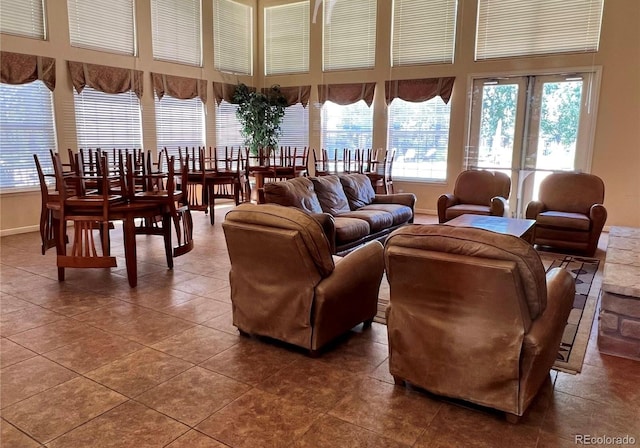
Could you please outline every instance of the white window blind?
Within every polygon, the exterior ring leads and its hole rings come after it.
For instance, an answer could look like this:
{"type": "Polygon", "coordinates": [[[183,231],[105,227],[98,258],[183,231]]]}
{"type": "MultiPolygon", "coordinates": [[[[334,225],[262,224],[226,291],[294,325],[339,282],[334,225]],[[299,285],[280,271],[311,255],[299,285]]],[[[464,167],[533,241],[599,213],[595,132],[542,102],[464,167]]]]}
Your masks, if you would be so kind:
{"type": "Polygon", "coordinates": [[[450,113],[450,106],[444,103],[439,96],[430,100],[419,103],[407,102],[398,98],[394,99],[388,109],[388,147],[396,149],[392,175],[399,178],[446,180],[450,113]]]}
{"type": "Polygon", "coordinates": [[[127,92],[119,94],[108,94],[86,87],[81,94],[74,94],[77,139],[79,148],[126,149],[140,148],[142,144],[141,119],[139,100],[133,92],[127,92]]]}
{"type": "Polygon", "coordinates": [[[134,7],[134,0],[67,0],[68,5],[70,40],[72,46],[122,54],[135,55],[136,51],[134,7]]]}
{"type": "Polygon", "coordinates": [[[56,150],[56,144],[52,97],[52,93],[40,80],[28,84],[14,85],[0,83],[0,188],[15,188],[39,185],[39,181],[32,154],[37,154],[44,170],[50,172],[51,164],[50,149],[56,150]]]}
{"type": "Polygon", "coordinates": [[[301,148],[308,147],[309,135],[309,113],[308,108],[303,107],[301,103],[296,104],[285,108],[285,114],[281,123],[281,135],[278,142],[280,146],[287,146],[301,148]]]}
{"type": "Polygon", "coordinates": [[[348,105],[339,105],[327,100],[322,107],[322,118],[321,141],[322,147],[327,150],[328,154],[332,158],[335,150],[350,149],[367,149],[372,147],[373,109],[368,107],[365,102],[362,100],[356,103],[348,105]]]}
{"type": "Polygon", "coordinates": [[[156,99],[155,111],[156,113],[156,130],[158,149],[167,148],[173,154],[171,150],[175,150],[179,147],[184,148],[200,147],[205,145],[204,123],[204,109],[202,101],[198,98],[188,99],[179,99],[166,95],[160,100],[156,99]]]}
{"type": "Polygon", "coordinates": [[[265,75],[292,73],[309,72],[309,0],[285,5],[265,8],[264,56],[265,64],[265,75]]]}
{"type": "Polygon", "coordinates": [[[481,60],[495,58],[571,52],[594,52],[598,50],[603,6],[604,0],[539,0],[530,2],[517,0],[480,0],[478,4],[478,12],[476,38],[476,60],[481,60]]]}
{"type": "Polygon", "coordinates": [[[375,63],[376,27],[376,0],[360,0],[356,1],[324,1],[323,56],[323,70],[360,69],[374,68],[375,63]]]}
{"type": "Polygon", "coordinates": [[[152,25],[153,55],[155,59],[201,66],[201,0],[152,0],[151,4],[152,12],[152,25]]]}
{"type": "Polygon", "coordinates": [[[43,10],[43,0],[2,0],[0,3],[0,32],[8,34],[40,39],[45,39],[44,11],[43,10]]]}
{"type": "Polygon", "coordinates": [[[225,146],[232,147],[244,146],[244,139],[241,134],[241,125],[236,115],[237,105],[231,104],[223,100],[220,104],[216,106],[216,147],[223,147],[225,146]]]}
{"type": "Polygon", "coordinates": [[[252,52],[253,32],[253,7],[229,0],[214,0],[214,18],[213,22],[214,42],[214,65],[217,70],[228,72],[252,75],[252,52]]]}
{"type": "Polygon", "coordinates": [[[454,54],[457,0],[431,0],[427,2],[423,0],[393,0],[392,62],[392,66],[432,63],[452,63],[454,54]]]}

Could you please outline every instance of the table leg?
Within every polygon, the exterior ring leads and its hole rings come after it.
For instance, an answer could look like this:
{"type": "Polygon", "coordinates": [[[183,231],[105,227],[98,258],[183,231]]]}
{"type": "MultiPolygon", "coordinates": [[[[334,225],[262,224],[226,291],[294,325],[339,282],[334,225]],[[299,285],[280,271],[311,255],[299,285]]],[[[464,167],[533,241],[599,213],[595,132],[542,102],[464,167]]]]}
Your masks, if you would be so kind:
{"type": "Polygon", "coordinates": [[[124,244],[127,275],[130,287],[137,287],[137,265],[136,242],[136,235],[135,222],[134,217],[130,216],[124,219],[123,226],[124,244]]]}
{"type": "Polygon", "coordinates": [[[169,269],[173,269],[173,259],[171,238],[172,228],[172,217],[170,213],[163,213],[163,224],[162,222],[164,240],[167,263],[169,269]]]}

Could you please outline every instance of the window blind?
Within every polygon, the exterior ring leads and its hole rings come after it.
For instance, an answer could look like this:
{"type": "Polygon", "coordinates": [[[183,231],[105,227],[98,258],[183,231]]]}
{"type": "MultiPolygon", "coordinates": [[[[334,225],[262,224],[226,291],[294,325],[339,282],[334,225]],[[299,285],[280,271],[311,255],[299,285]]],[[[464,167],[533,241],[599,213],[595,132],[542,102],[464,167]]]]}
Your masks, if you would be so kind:
{"type": "Polygon", "coordinates": [[[28,84],[14,85],[0,83],[0,188],[12,188],[27,187],[39,185],[39,181],[32,154],[37,154],[44,170],[51,172],[51,158],[49,154],[50,149],[56,150],[56,141],[52,97],[52,93],[40,80],[28,84]]]}
{"type": "Polygon", "coordinates": [[[309,1],[301,2],[265,8],[264,55],[266,75],[309,72],[309,1]]]}
{"type": "Polygon", "coordinates": [[[392,62],[392,66],[433,63],[452,63],[454,56],[457,0],[431,0],[427,2],[423,0],[393,0],[392,62]]]}
{"type": "Polygon", "coordinates": [[[394,99],[388,109],[388,147],[397,149],[394,161],[392,175],[396,177],[442,180],[446,179],[450,113],[450,106],[444,103],[441,98],[437,97],[430,100],[417,103],[404,101],[398,98],[394,99]]]}
{"type": "Polygon", "coordinates": [[[367,149],[372,147],[373,109],[368,107],[364,101],[361,100],[356,103],[348,105],[339,105],[327,100],[322,107],[322,120],[321,139],[322,147],[327,150],[329,157],[333,157],[335,150],[350,149],[367,149]]]}
{"type": "Polygon", "coordinates": [[[45,39],[44,11],[43,6],[43,0],[3,0],[0,3],[0,32],[20,36],[41,39],[45,39]]]}
{"type": "Polygon", "coordinates": [[[373,68],[375,64],[376,26],[376,0],[360,0],[356,1],[324,1],[323,54],[323,70],[364,69],[373,68]]]}
{"type": "Polygon", "coordinates": [[[476,60],[506,57],[523,56],[571,52],[593,52],[598,51],[603,6],[604,0],[540,0],[533,2],[525,2],[517,0],[480,0],[478,4],[478,12],[476,36],[476,60]]]}
{"type": "Polygon", "coordinates": [[[85,86],[81,94],[75,94],[74,99],[77,137],[79,148],[125,149],[140,148],[142,144],[141,117],[139,101],[135,94],[131,91],[119,94],[107,94],[85,86]]]}
{"type": "Polygon", "coordinates": [[[152,0],[151,4],[152,12],[152,25],[153,55],[155,59],[201,66],[201,0],[152,0]]]}
{"type": "Polygon", "coordinates": [[[195,147],[205,146],[204,121],[204,109],[202,101],[198,98],[188,99],[179,99],[166,95],[160,100],[156,99],[155,111],[156,119],[156,132],[158,148],[160,150],[166,147],[169,151],[171,155],[177,155],[177,148],[195,147]]]}
{"type": "Polygon", "coordinates": [[[233,146],[235,147],[240,146],[244,147],[244,139],[241,134],[241,125],[236,116],[237,105],[229,103],[223,100],[221,103],[216,106],[216,147],[233,146]]]}
{"type": "Polygon", "coordinates": [[[213,25],[214,41],[214,65],[217,70],[235,73],[252,75],[252,63],[253,55],[252,51],[253,33],[252,7],[229,0],[214,0],[214,21],[213,25]]]}
{"type": "Polygon", "coordinates": [[[72,46],[128,55],[135,55],[136,51],[134,7],[134,0],[67,0],[68,5],[70,40],[72,46]]]}
{"type": "Polygon", "coordinates": [[[294,105],[290,106],[285,109],[285,114],[281,123],[281,135],[279,141],[279,146],[287,146],[301,148],[308,147],[309,135],[309,109],[304,107],[299,103],[294,105]]]}

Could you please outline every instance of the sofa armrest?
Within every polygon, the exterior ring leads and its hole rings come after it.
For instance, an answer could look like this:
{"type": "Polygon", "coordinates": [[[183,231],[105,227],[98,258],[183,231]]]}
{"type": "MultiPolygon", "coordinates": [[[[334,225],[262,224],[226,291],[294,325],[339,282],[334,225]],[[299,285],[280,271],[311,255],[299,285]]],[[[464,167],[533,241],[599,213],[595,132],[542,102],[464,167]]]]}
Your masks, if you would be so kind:
{"type": "Polygon", "coordinates": [[[446,222],[446,209],[455,205],[459,202],[456,196],[450,193],[441,195],[438,199],[437,204],[438,215],[439,219],[439,223],[443,223],[446,222]]]}
{"type": "Polygon", "coordinates": [[[526,219],[531,219],[535,220],[539,214],[546,210],[545,205],[540,201],[531,201],[527,206],[525,214],[526,219]]]}
{"type": "Polygon", "coordinates": [[[394,194],[376,194],[373,200],[373,203],[386,204],[397,204],[409,206],[413,211],[415,206],[416,198],[415,194],[411,193],[396,193],[394,194]]]}
{"type": "Polygon", "coordinates": [[[333,255],[336,251],[336,247],[335,242],[336,238],[335,221],[332,215],[325,213],[309,213],[315,220],[319,222],[328,240],[331,252],[333,255]]]}
{"type": "Polygon", "coordinates": [[[592,229],[594,229],[600,233],[606,221],[607,217],[607,211],[605,207],[601,204],[595,204],[591,206],[589,214],[590,219],[592,222],[592,229]]]}
{"type": "Polygon", "coordinates": [[[490,214],[493,216],[508,217],[509,213],[509,207],[507,199],[500,196],[496,196],[491,199],[490,214]]]}

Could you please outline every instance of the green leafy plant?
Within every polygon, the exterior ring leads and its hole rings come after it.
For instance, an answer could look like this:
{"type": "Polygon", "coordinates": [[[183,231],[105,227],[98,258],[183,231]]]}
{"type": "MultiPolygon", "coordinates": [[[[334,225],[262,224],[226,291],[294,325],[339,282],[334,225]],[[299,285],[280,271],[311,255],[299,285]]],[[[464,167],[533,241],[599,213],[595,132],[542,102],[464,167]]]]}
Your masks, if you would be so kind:
{"type": "Polygon", "coordinates": [[[249,147],[252,154],[257,156],[259,147],[269,150],[277,147],[279,138],[281,134],[281,124],[287,105],[286,98],[281,94],[280,86],[274,85],[264,92],[251,91],[245,84],[239,84],[235,90],[233,100],[238,106],[236,115],[242,126],[241,132],[245,140],[245,144],[249,147]]]}

